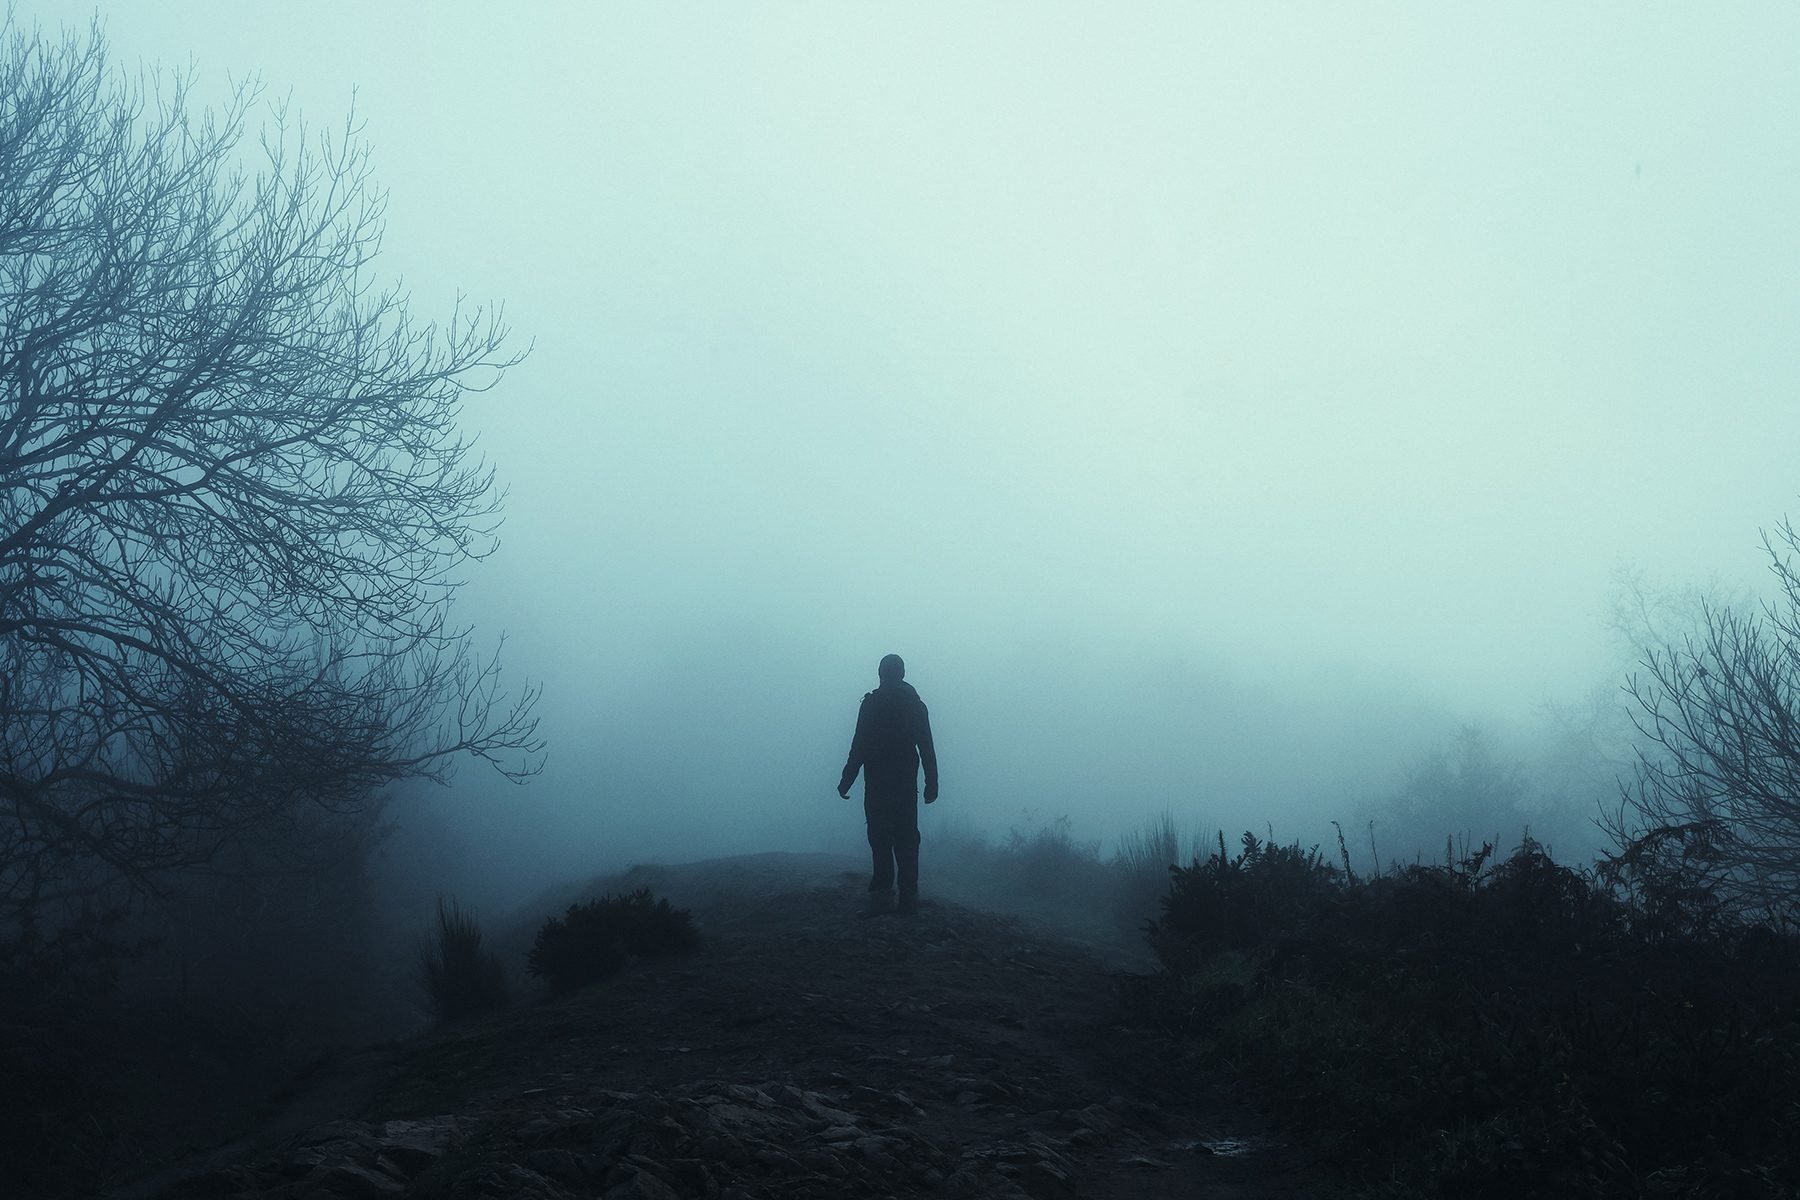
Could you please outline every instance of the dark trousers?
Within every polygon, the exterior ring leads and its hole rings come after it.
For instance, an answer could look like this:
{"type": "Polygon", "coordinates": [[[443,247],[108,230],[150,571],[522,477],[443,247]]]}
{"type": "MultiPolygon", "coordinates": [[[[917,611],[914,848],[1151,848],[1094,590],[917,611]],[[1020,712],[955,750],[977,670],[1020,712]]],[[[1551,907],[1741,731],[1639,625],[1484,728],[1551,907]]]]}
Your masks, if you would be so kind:
{"type": "Polygon", "coordinates": [[[893,890],[897,880],[900,897],[909,898],[917,895],[919,843],[917,790],[895,791],[865,789],[865,806],[868,837],[873,859],[873,874],[869,891],[881,893],[893,890]]]}

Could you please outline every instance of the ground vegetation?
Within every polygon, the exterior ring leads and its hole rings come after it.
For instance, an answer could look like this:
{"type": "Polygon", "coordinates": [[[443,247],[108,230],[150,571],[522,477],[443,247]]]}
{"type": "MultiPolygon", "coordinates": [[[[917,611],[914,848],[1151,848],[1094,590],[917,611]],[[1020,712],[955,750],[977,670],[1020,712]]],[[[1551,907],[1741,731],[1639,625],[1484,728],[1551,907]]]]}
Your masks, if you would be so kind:
{"type": "Polygon", "coordinates": [[[1147,932],[1162,969],[1137,983],[1136,1010],[1162,1027],[1196,1079],[1222,1070],[1238,1080],[1245,1096],[1308,1137],[1367,1195],[1390,1197],[1577,1195],[1599,1197],[1792,1196],[1800,1181],[1800,942],[1790,931],[1733,918],[1721,910],[1709,878],[1653,857],[1618,856],[1589,872],[1560,865],[1530,838],[1502,857],[1491,844],[1450,849],[1444,861],[1357,876],[1346,857],[1245,836],[1234,853],[1224,846],[1176,871],[1161,914],[1147,932]]]}

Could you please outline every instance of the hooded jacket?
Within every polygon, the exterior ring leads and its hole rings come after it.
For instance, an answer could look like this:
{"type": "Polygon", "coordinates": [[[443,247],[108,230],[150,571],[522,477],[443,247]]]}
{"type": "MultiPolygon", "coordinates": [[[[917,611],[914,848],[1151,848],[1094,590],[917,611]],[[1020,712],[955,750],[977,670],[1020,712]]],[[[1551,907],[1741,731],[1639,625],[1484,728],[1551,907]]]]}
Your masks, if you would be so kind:
{"type": "Polygon", "coordinates": [[[937,766],[927,707],[910,684],[903,681],[885,681],[875,690],[864,695],[859,711],[854,736],[842,777],[841,789],[846,791],[861,770],[868,790],[877,795],[912,794],[917,790],[919,766],[923,764],[927,790],[936,790],[937,766]]]}

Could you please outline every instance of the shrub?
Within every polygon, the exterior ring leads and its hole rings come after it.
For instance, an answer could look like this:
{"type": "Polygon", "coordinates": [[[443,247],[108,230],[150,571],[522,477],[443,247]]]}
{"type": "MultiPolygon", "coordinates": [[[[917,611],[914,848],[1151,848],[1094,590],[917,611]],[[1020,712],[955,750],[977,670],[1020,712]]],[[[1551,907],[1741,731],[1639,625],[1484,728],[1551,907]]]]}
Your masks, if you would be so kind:
{"type": "Polygon", "coordinates": [[[1022,896],[1041,901],[1061,899],[1084,884],[1097,885],[1105,879],[1106,873],[1099,857],[1099,843],[1078,841],[1073,836],[1070,818],[1061,815],[1049,823],[1032,827],[1027,813],[1028,828],[1011,828],[1004,849],[1011,876],[1011,888],[1022,896]]]}
{"type": "Polygon", "coordinates": [[[1487,845],[1444,861],[1359,880],[1294,847],[1274,846],[1246,836],[1242,852],[1178,870],[1150,938],[1165,970],[1134,993],[1141,1012],[1179,1038],[1191,1065],[1235,1070],[1283,1120],[1310,1130],[1318,1150],[1382,1197],[1647,1196],[1792,1196],[1800,1193],[1800,940],[1778,928],[1704,924],[1705,934],[1639,907],[1640,895],[1559,865],[1530,837],[1501,862],[1487,845]]]}
{"type": "Polygon", "coordinates": [[[628,955],[653,959],[698,949],[699,937],[689,910],[672,908],[666,899],[655,900],[647,887],[626,894],[605,897],[580,905],[571,905],[563,918],[550,918],[540,930],[528,955],[528,971],[548,982],[553,993],[563,993],[606,978],[622,967],[628,955]]]}
{"type": "Polygon", "coordinates": [[[503,967],[494,953],[481,949],[482,933],[474,914],[463,910],[455,900],[438,900],[438,927],[435,936],[422,939],[419,949],[419,971],[422,984],[440,1020],[452,1021],[504,1006],[508,998],[503,967]]]}
{"type": "Polygon", "coordinates": [[[1246,831],[1238,855],[1228,856],[1221,832],[1217,851],[1206,861],[1172,869],[1169,890],[1162,900],[1163,916],[1145,929],[1150,945],[1164,964],[1177,969],[1219,950],[1246,950],[1261,943],[1277,930],[1287,937],[1314,930],[1320,918],[1331,912],[1344,880],[1338,869],[1324,861],[1317,846],[1309,850],[1262,841],[1246,831]]]}

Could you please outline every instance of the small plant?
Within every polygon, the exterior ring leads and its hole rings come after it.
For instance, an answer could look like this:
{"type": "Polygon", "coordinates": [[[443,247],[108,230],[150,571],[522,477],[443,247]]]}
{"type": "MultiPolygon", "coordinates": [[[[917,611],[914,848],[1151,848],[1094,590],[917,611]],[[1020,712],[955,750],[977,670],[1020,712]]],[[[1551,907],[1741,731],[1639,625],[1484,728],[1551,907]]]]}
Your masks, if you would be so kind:
{"type": "Polygon", "coordinates": [[[629,955],[653,959],[698,949],[699,937],[689,910],[672,908],[666,899],[655,900],[647,887],[627,894],[607,897],[568,907],[565,917],[546,920],[528,954],[528,972],[547,981],[556,995],[606,978],[621,968],[629,955]]]}
{"type": "Polygon", "coordinates": [[[1123,835],[1109,864],[1117,880],[1117,894],[1114,907],[1121,931],[1137,931],[1157,910],[1160,898],[1169,890],[1172,871],[1199,857],[1200,845],[1198,837],[1184,840],[1172,813],[1165,811],[1138,829],[1123,835]]]}
{"type": "Polygon", "coordinates": [[[449,1022],[504,1006],[508,999],[504,971],[497,956],[481,948],[482,932],[473,912],[463,910],[456,901],[439,898],[437,934],[421,939],[418,957],[419,977],[440,1021],[449,1022]]]}

